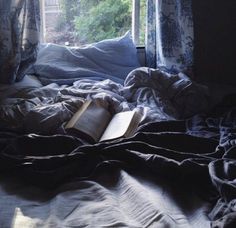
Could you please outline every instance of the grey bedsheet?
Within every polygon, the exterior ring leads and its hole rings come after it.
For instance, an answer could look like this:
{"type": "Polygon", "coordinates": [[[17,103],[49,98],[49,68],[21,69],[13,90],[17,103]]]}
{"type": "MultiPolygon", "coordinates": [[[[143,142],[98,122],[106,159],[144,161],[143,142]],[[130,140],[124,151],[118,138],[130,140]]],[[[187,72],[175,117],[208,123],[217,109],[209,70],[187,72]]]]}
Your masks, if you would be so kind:
{"type": "MultiPolygon", "coordinates": [[[[120,169],[112,170],[108,173],[106,168],[106,173],[99,172],[99,176],[95,176],[91,180],[77,181],[70,182],[50,191],[37,188],[10,178],[0,177],[0,227],[4,228],[59,227],[89,227],[93,228],[102,227],[190,227],[209,227],[210,223],[206,215],[207,206],[193,193],[187,192],[185,201],[185,192],[176,192],[172,195],[172,186],[167,188],[147,178],[138,177],[120,169]],[[183,212],[181,206],[177,203],[180,196],[181,202],[191,206],[187,212],[183,212]]],[[[141,124],[156,120],[171,120],[185,118],[206,109],[208,105],[208,96],[206,87],[201,86],[191,81],[183,75],[171,75],[149,68],[138,68],[128,75],[123,86],[110,80],[98,81],[83,79],[75,82],[70,86],[66,85],[60,86],[54,83],[44,86],[24,86],[10,92],[6,96],[3,90],[0,90],[0,130],[12,130],[22,133],[54,134],[61,132],[64,123],[69,120],[75,111],[81,106],[86,98],[99,99],[112,111],[117,112],[124,110],[138,109],[144,114],[141,124]]]]}
{"type": "Polygon", "coordinates": [[[0,84],[0,99],[2,100],[9,97],[13,96],[19,92],[25,89],[30,89],[42,87],[42,83],[38,80],[38,78],[32,75],[25,75],[25,77],[19,82],[17,82],[13,84],[0,84]]]}
{"type": "Polygon", "coordinates": [[[65,85],[60,86],[54,83],[40,87],[24,87],[18,90],[6,97],[0,90],[0,127],[27,133],[53,134],[59,132],[65,122],[69,120],[75,111],[81,106],[85,99],[100,99],[111,111],[116,112],[127,110],[138,109],[143,115],[142,123],[155,120],[161,120],[182,119],[205,110],[208,106],[208,97],[206,88],[193,82],[182,74],[176,75],[170,75],[161,71],[143,67],[130,72],[125,81],[124,85],[116,83],[108,79],[103,81],[96,81],[88,79],[82,79],[75,82],[71,86],[65,85]]]}
{"type": "Polygon", "coordinates": [[[63,185],[52,191],[41,190],[35,187],[23,184],[15,180],[1,179],[0,196],[0,228],[37,228],[88,227],[92,228],[105,227],[118,227],[141,228],[149,227],[158,228],[174,227],[179,228],[210,227],[210,223],[205,213],[207,206],[197,196],[190,192],[185,193],[177,191],[175,197],[181,197],[182,202],[190,209],[187,213],[183,212],[180,205],[174,201],[173,196],[168,188],[158,186],[155,182],[146,178],[131,175],[125,171],[112,169],[109,173],[100,172],[100,175],[89,181],[74,181],[63,185]]]}

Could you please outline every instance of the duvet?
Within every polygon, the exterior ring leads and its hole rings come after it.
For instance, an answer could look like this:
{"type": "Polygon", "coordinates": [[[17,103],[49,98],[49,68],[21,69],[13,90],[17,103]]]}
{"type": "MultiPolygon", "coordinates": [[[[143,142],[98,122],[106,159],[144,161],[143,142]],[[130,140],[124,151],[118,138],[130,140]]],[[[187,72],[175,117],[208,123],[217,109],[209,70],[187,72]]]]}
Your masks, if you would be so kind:
{"type": "Polygon", "coordinates": [[[233,227],[236,221],[235,210],[235,130],[235,96],[228,97],[212,109],[208,110],[208,100],[206,88],[191,81],[181,74],[172,76],[156,70],[141,68],[130,73],[126,79],[124,85],[118,84],[109,80],[97,81],[86,79],[75,82],[72,86],[52,84],[36,89],[26,89],[1,101],[0,167],[2,184],[6,176],[14,177],[26,186],[24,190],[14,192],[11,181],[11,188],[1,189],[1,195],[7,196],[12,204],[0,213],[0,217],[8,217],[1,222],[6,228],[10,220],[15,226],[36,227],[48,226],[55,227],[197,227],[233,227]],[[65,134],[63,126],[83,102],[86,98],[101,99],[113,113],[123,110],[138,109],[143,113],[143,118],[134,137],[91,145],[80,138],[65,134]],[[12,193],[18,196],[13,201],[12,193]],[[14,207],[14,214],[9,213],[14,207]],[[44,209],[48,210],[51,213],[45,213],[44,209]],[[27,191],[27,187],[35,189],[27,191]],[[164,201],[157,200],[161,196],[164,201]],[[166,208],[171,200],[170,207],[166,208]],[[177,204],[179,209],[174,208],[177,204]]]}

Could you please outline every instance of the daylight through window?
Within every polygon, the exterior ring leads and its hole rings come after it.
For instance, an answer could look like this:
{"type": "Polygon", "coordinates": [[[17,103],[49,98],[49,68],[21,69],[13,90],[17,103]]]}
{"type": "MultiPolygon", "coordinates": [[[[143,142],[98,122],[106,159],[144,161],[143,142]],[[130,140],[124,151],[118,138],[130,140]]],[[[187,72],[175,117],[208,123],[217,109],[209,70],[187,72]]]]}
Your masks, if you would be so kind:
{"type": "Polygon", "coordinates": [[[42,32],[42,41],[72,46],[78,46],[99,41],[104,39],[113,38],[123,35],[127,31],[132,31],[132,36],[137,46],[144,45],[145,29],[146,0],[41,0],[42,32]]]}

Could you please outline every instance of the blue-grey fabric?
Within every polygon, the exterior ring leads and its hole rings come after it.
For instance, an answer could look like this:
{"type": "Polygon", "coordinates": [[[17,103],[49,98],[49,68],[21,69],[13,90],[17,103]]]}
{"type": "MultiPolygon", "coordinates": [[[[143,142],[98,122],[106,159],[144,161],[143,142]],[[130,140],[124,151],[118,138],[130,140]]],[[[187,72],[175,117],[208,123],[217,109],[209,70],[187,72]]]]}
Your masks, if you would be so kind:
{"type": "Polygon", "coordinates": [[[177,73],[181,71],[189,74],[192,72],[193,56],[193,33],[192,10],[192,0],[147,0],[148,7],[147,8],[147,25],[146,48],[147,66],[155,68],[159,68],[163,70],[167,71],[171,73],[177,73]]]}
{"type": "Polygon", "coordinates": [[[23,78],[28,67],[35,61],[37,53],[37,45],[39,40],[40,20],[39,4],[39,0],[1,0],[0,3],[0,83],[5,83],[10,84],[19,81],[23,78]]]}
{"type": "Polygon", "coordinates": [[[99,42],[88,45],[84,47],[69,47],[53,44],[42,44],[40,47],[37,60],[28,73],[35,74],[44,85],[54,82],[58,84],[70,84],[79,79],[84,78],[99,80],[109,79],[122,84],[128,73],[140,66],[138,59],[137,50],[128,31],[124,36],[112,39],[103,40],[99,42]]]}

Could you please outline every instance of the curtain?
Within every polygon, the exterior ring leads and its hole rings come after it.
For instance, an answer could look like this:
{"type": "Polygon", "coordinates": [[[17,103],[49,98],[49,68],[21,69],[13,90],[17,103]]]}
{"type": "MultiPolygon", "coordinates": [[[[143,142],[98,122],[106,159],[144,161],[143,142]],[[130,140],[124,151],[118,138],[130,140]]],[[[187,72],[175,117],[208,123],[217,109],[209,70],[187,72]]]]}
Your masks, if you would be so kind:
{"type": "Polygon", "coordinates": [[[1,0],[0,3],[0,83],[6,83],[10,84],[21,80],[24,76],[26,71],[29,67],[35,60],[37,55],[37,46],[39,41],[40,23],[40,11],[39,0],[1,0]]]}
{"type": "Polygon", "coordinates": [[[147,21],[146,44],[146,63],[148,67],[158,68],[171,73],[184,72],[190,75],[192,73],[193,55],[193,32],[192,11],[191,0],[147,0],[147,21]]]}

